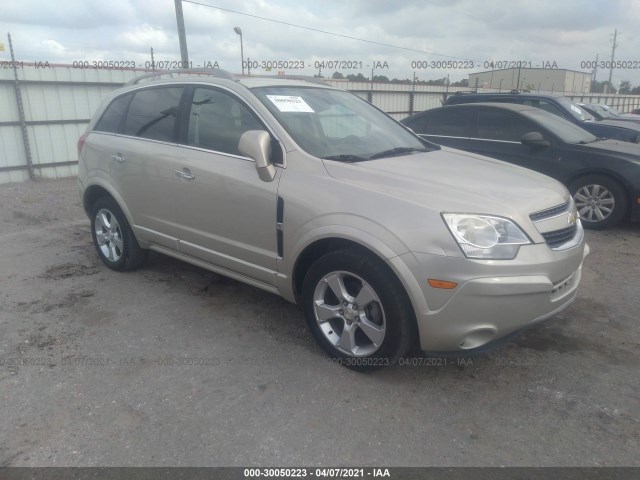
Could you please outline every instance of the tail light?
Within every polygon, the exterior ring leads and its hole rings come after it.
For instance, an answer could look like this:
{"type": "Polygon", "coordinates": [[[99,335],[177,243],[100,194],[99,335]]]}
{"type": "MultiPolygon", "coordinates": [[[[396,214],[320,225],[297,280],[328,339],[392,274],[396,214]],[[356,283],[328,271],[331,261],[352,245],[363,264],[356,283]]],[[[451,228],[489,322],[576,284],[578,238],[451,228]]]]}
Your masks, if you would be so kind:
{"type": "Polygon", "coordinates": [[[77,144],[78,157],[80,157],[81,152],[85,142],[88,135],[88,133],[86,132],[79,137],[77,144]]]}

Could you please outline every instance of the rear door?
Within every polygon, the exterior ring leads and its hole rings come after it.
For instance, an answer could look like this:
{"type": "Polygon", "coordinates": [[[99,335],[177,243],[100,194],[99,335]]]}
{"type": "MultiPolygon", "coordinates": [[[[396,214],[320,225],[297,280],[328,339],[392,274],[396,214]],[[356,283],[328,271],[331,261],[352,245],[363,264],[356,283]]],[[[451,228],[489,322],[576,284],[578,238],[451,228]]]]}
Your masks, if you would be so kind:
{"type": "MultiPolygon", "coordinates": [[[[234,93],[220,88],[198,86],[191,88],[185,104],[184,129],[181,133],[181,146],[175,160],[173,188],[176,212],[176,224],[180,232],[179,249],[186,254],[269,285],[274,285],[277,268],[276,214],[277,190],[281,169],[277,168],[276,178],[271,183],[260,180],[253,160],[242,155],[238,150],[239,137],[247,130],[268,130],[255,113],[234,93]]],[[[272,137],[272,160],[282,162],[282,152],[277,141],[272,137]]]]}
{"type": "Polygon", "coordinates": [[[173,160],[177,150],[176,137],[176,118],[183,90],[182,86],[166,86],[141,89],[114,101],[103,116],[96,126],[96,130],[112,130],[111,134],[96,135],[91,146],[98,148],[104,157],[102,162],[109,177],[109,182],[121,197],[120,201],[131,216],[133,229],[138,239],[176,248],[173,203],[168,193],[174,179],[173,160]],[[116,120],[117,114],[122,115],[122,120],[116,120]]]}
{"type": "Polygon", "coordinates": [[[486,107],[476,107],[474,118],[474,123],[468,145],[468,150],[483,155],[531,169],[552,176],[553,172],[555,155],[553,146],[535,146],[521,144],[521,138],[528,132],[541,132],[547,140],[553,141],[540,127],[512,111],[486,107]]]}

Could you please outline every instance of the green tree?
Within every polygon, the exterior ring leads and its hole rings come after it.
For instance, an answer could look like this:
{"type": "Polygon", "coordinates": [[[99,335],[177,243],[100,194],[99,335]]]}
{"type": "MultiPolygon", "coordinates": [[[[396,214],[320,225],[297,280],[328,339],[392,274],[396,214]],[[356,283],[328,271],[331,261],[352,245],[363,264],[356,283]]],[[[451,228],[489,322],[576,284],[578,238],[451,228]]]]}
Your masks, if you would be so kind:
{"type": "Polygon", "coordinates": [[[621,82],[619,92],[621,94],[630,94],[631,90],[631,85],[629,81],[626,80],[621,82]]]}
{"type": "Polygon", "coordinates": [[[333,73],[332,78],[333,79],[343,79],[345,78],[343,74],[337,71],[333,73]]]}
{"type": "MultiPolygon", "coordinates": [[[[606,88],[609,84],[609,82],[608,81],[604,81],[600,82],[594,81],[596,82],[592,82],[591,89],[591,93],[604,93],[606,88]]],[[[614,86],[610,86],[608,93],[616,93],[616,90],[614,86]]]]}
{"type": "Polygon", "coordinates": [[[372,82],[378,82],[389,83],[389,78],[383,75],[375,75],[374,74],[372,82]]]}
{"type": "Polygon", "coordinates": [[[362,73],[358,73],[357,75],[353,74],[349,74],[345,77],[350,81],[359,82],[367,82],[369,78],[365,77],[364,77],[362,73]]]}

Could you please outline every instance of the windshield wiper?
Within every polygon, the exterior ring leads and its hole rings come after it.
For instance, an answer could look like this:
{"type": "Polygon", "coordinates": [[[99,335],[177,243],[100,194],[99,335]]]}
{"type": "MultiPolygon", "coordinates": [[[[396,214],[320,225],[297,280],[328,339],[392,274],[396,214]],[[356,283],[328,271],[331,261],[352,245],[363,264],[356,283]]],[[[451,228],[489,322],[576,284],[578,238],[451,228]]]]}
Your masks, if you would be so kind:
{"type": "Polygon", "coordinates": [[[416,151],[425,152],[429,150],[410,147],[397,147],[391,149],[374,154],[369,157],[369,159],[376,159],[386,157],[398,156],[407,153],[416,151]]]}
{"type": "Polygon", "coordinates": [[[606,138],[601,138],[599,137],[592,140],[586,141],[582,140],[578,142],[577,143],[577,144],[582,145],[593,143],[604,140],[606,138]]]}
{"type": "Polygon", "coordinates": [[[323,159],[340,161],[348,163],[351,163],[368,160],[370,158],[355,155],[351,154],[341,154],[343,155],[324,156],[323,159]]]}

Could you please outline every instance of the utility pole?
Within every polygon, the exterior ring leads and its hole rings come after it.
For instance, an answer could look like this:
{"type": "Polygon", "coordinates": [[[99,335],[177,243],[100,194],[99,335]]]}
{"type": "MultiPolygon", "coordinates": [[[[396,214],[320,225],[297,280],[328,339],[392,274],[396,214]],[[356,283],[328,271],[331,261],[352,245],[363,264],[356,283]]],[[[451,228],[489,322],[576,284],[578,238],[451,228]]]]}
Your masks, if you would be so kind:
{"type": "Polygon", "coordinates": [[[177,24],[179,40],[181,56],[181,60],[182,66],[185,69],[189,67],[188,55],[186,38],[182,6],[182,0],[174,0],[175,6],[177,24]]]}
{"type": "Polygon", "coordinates": [[[613,66],[614,66],[615,51],[617,47],[617,41],[616,43],[618,33],[616,28],[614,31],[614,33],[612,51],[611,58],[611,62],[609,76],[608,84],[607,89],[607,94],[609,90],[610,90],[612,81],[613,66]]]}
{"type": "Polygon", "coordinates": [[[154,54],[153,47],[150,47],[151,63],[151,65],[152,71],[156,72],[155,71],[155,67],[154,54]]]}
{"type": "Polygon", "coordinates": [[[592,82],[594,82],[595,84],[598,67],[599,54],[597,53],[594,67],[592,71],[592,82]]]}

